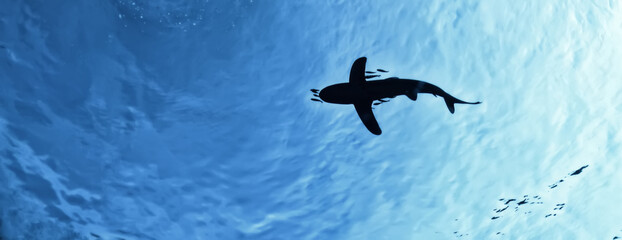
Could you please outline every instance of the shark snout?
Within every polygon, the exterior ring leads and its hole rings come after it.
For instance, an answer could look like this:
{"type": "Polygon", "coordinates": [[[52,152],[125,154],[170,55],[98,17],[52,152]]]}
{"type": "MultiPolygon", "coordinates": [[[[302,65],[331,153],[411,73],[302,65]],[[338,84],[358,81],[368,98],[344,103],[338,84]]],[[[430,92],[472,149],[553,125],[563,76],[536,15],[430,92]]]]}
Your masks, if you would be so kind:
{"type": "Polygon", "coordinates": [[[328,87],[327,87],[319,91],[319,98],[325,102],[327,102],[332,103],[336,101],[336,99],[339,95],[337,91],[335,91],[335,89],[328,87]]]}
{"type": "Polygon", "coordinates": [[[319,98],[325,102],[332,103],[344,104],[346,100],[345,98],[344,100],[344,94],[348,95],[346,90],[345,92],[344,89],[337,87],[330,86],[323,89],[319,92],[319,98]]]}
{"type": "Polygon", "coordinates": [[[319,98],[324,101],[327,102],[328,102],[327,99],[328,95],[326,90],[324,89],[322,89],[319,93],[319,98]]]}

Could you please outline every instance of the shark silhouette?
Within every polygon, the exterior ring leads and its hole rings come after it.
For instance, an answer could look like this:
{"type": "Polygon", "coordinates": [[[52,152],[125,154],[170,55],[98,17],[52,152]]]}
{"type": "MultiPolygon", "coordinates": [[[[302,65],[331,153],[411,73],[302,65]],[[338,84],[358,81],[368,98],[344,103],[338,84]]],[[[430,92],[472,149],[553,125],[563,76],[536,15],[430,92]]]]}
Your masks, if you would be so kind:
{"type": "MultiPolygon", "coordinates": [[[[325,102],[337,104],[353,104],[360,118],[368,130],[375,135],[380,135],[382,132],[376,120],[372,111],[372,104],[375,99],[381,102],[374,105],[385,102],[384,98],[393,98],[400,95],[405,95],[415,102],[418,93],[427,93],[443,97],[450,112],[453,114],[455,110],[454,104],[458,103],[463,104],[478,104],[482,102],[466,102],[456,98],[434,85],[423,81],[407,79],[402,79],[395,77],[380,80],[366,81],[365,71],[366,57],[361,57],[354,62],[351,68],[349,82],[336,84],[323,88],[319,93],[319,98],[325,102]]],[[[314,94],[318,91],[313,89],[314,94]]]]}

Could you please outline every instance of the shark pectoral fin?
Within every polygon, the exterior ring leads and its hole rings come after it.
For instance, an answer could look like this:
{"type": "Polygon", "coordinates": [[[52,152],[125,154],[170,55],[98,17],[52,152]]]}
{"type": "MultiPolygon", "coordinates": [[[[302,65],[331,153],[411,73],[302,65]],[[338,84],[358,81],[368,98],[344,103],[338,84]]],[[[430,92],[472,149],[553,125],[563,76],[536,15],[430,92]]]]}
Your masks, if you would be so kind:
{"type": "Polygon", "coordinates": [[[370,132],[376,135],[380,135],[382,132],[373,114],[372,107],[372,102],[370,101],[368,102],[363,102],[355,103],[354,105],[359,117],[366,127],[370,132]]]}
{"type": "Polygon", "coordinates": [[[366,57],[362,57],[355,60],[355,61],[352,65],[349,78],[349,83],[351,84],[363,85],[366,81],[365,73],[366,57]]]}

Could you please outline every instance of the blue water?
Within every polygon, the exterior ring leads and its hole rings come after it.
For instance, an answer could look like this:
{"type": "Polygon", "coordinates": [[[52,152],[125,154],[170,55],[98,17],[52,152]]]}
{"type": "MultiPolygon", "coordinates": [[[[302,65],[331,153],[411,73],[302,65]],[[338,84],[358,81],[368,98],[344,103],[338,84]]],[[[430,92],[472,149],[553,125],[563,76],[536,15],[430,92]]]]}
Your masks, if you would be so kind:
{"type": "Polygon", "coordinates": [[[622,9],[617,1],[573,3],[564,1],[391,1],[371,3],[364,1],[166,1],[81,1],[73,2],[0,0],[0,239],[610,239],[622,236],[622,178],[621,171],[622,63],[622,9]],[[483,101],[482,105],[457,105],[455,115],[448,112],[442,99],[422,94],[415,103],[402,96],[376,107],[374,112],[384,134],[377,136],[368,133],[352,107],[310,101],[312,89],[347,81],[351,62],[362,55],[368,58],[367,68],[390,70],[382,75],[429,81],[464,101],[483,101]]]}

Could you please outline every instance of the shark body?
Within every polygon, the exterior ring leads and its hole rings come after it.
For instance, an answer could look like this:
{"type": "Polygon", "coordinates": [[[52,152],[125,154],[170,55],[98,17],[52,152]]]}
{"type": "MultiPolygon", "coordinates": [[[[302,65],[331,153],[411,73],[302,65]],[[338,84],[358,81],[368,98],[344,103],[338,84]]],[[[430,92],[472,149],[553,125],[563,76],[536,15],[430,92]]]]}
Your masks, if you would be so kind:
{"type": "Polygon", "coordinates": [[[319,93],[319,98],[325,102],[337,104],[353,104],[360,118],[368,130],[375,135],[380,135],[382,132],[373,114],[372,107],[373,101],[377,100],[381,102],[385,102],[384,98],[393,98],[400,95],[404,95],[414,101],[417,99],[417,94],[422,93],[427,93],[443,97],[450,112],[453,114],[455,110],[454,104],[478,104],[482,102],[466,102],[452,96],[437,86],[423,81],[410,79],[402,79],[395,77],[379,80],[366,81],[365,73],[366,57],[361,57],[353,63],[350,73],[349,82],[336,84],[323,88],[319,93]]]}

